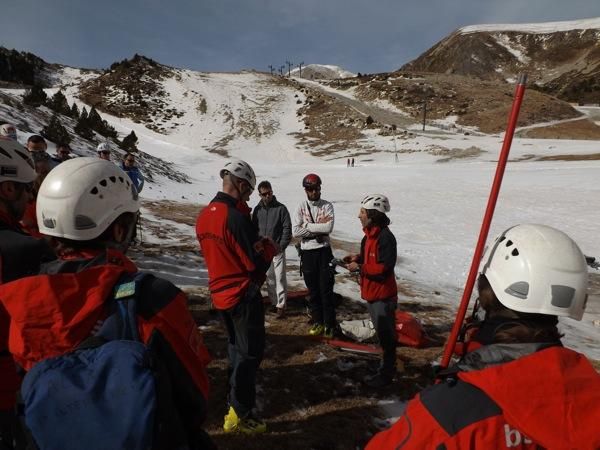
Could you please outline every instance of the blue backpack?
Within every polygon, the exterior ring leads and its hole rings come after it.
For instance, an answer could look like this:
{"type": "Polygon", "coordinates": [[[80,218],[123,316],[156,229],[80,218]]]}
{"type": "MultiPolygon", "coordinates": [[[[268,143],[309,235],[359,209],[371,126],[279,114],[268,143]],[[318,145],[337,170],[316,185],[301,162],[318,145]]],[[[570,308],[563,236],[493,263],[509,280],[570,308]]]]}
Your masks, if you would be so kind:
{"type": "Polygon", "coordinates": [[[137,327],[136,312],[136,291],[147,274],[139,273],[123,276],[115,286],[112,296],[109,300],[110,314],[94,337],[87,339],[75,351],[39,362],[25,376],[21,390],[23,420],[30,436],[40,449],[72,450],[152,449],[157,411],[157,383],[153,354],[140,340],[137,327]]]}

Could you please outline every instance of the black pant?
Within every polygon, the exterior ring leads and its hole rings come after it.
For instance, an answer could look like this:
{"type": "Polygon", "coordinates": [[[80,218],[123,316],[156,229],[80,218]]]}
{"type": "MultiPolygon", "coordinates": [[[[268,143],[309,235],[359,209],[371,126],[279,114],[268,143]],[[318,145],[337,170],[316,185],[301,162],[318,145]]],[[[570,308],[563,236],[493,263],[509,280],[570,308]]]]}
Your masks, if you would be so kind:
{"type": "Polygon", "coordinates": [[[367,302],[368,310],[381,346],[383,350],[382,362],[379,369],[380,374],[387,377],[393,377],[396,370],[396,348],[397,344],[395,322],[395,312],[397,305],[397,299],[388,299],[371,302],[367,302]]]}
{"type": "Polygon", "coordinates": [[[239,417],[246,417],[255,406],[256,390],[256,373],[263,358],[265,343],[264,311],[260,292],[255,289],[253,293],[242,299],[236,306],[221,312],[229,337],[228,351],[229,355],[229,384],[230,388],[229,397],[229,402],[239,417]]]}
{"type": "Polygon", "coordinates": [[[333,258],[332,249],[328,246],[317,249],[302,251],[302,267],[305,283],[309,291],[312,318],[315,323],[323,324],[327,327],[334,328],[336,323],[334,297],[333,295],[334,273],[329,264],[333,258]]]}

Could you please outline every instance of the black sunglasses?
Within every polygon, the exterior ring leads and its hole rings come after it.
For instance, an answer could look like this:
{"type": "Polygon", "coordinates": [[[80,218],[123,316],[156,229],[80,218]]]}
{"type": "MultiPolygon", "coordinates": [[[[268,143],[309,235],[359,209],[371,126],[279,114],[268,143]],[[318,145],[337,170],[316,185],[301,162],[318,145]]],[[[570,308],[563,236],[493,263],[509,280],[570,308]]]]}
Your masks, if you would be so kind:
{"type": "Polygon", "coordinates": [[[266,191],[268,192],[259,193],[260,196],[263,197],[271,196],[274,193],[271,191],[266,191]]]}
{"type": "Polygon", "coordinates": [[[321,191],[321,188],[319,187],[307,187],[306,186],[305,191],[309,192],[313,192],[317,191],[317,192],[321,191]]]}

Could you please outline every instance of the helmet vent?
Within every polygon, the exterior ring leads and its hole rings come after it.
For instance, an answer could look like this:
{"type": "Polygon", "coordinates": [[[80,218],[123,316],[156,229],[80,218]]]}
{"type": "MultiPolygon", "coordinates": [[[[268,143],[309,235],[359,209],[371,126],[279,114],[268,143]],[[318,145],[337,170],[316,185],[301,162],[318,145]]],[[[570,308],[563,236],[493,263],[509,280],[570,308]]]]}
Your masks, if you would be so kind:
{"type": "Polygon", "coordinates": [[[551,304],[556,307],[563,308],[567,308],[571,307],[572,302],[576,292],[574,288],[568,286],[560,285],[552,285],[551,287],[552,297],[551,304]]]}
{"type": "Polygon", "coordinates": [[[95,187],[89,192],[93,195],[97,195],[98,193],[99,192],[97,187],[95,187]]]}
{"type": "Polygon", "coordinates": [[[96,223],[90,218],[88,216],[80,215],[76,215],[75,218],[75,229],[80,230],[84,230],[91,229],[96,227],[96,223]]]}
{"type": "Polygon", "coordinates": [[[114,176],[110,176],[109,178],[112,183],[116,183],[116,177],[114,176]]]}
{"type": "Polygon", "coordinates": [[[521,299],[526,299],[528,295],[529,289],[529,285],[526,281],[521,281],[512,284],[504,291],[508,294],[521,299]]]}
{"type": "Polygon", "coordinates": [[[10,159],[12,159],[11,155],[7,152],[1,147],[0,148],[0,154],[1,154],[6,157],[10,159]]]}
{"type": "Polygon", "coordinates": [[[517,248],[516,248],[514,249],[513,249],[512,253],[511,251],[512,256],[518,256],[519,254],[519,252],[517,248]]]}
{"type": "Polygon", "coordinates": [[[44,217],[43,222],[44,227],[51,229],[54,229],[56,226],[56,222],[54,219],[50,218],[45,218],[44,217]]]}
{"type": "Polygon", "coordinates": [[[508,240],[505,245],[507,246],[505,247],[509,247],[513,245],[513,242],[510,240],[508,240]]]}
{"type": "Polygon", "coordinates": [[[101,186],[106,187],[107,185],[108,184],[106,179],[104,179],[99,182],[99,183],[101,186]]]}
{"type": "Polygon", "coordinates": [[[119,176],[119,181],[122,183],[124,183],[124,181],[123,177],[119,176]]]}

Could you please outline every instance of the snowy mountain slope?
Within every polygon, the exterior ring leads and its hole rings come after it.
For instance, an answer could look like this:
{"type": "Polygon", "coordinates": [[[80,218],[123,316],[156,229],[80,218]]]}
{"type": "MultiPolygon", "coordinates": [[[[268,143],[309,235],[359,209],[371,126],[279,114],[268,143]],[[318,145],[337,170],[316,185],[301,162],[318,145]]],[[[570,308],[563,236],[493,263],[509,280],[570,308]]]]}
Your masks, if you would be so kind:
{"type": "Polygon", "coordinates": [[[598,44],[600,37],[600,18],[575,21],[528,24],[474,25],[459,29],[435,45],[413,61],[403,66],[403,70],[461,74],[488,79],[514,80],[519,73],[526,72],[530,77],[542,90],[572,102],[587,103],[600,103],[600,48],[598,44]]]}
{"type": "Polygon", "coordinates": [[[354,77],[357,75],[338,66],[332,65],[310,64],[302,67],[301,74],[300,72],[300,68],[291,69],[291,76],[312,80],[328,80],[348,78],[354,77]]]}
{"type": "MultiPolygon", "coordinates": [[[[336,210],[334,236],[339,244],[335,251],[338,256],[361,240],[362,232],[356,216],[361,198],[368,192],[382,192],[390,197],[392,204],[392,229],[397,236],[399,259],[396,275],[412,288],[418,301],[442,305],[451,311],[457,303],[470,261],[502,140],[502,135],[470,135],[428,126],[425,132],[416,127],[404,133],[383,133],[380,126],[362,128],[356,141],[346,141],[335,159],[319,158],[298,141],[305,125],[298,113],[308,96],[300,89],[276,77],[256,73],[206,74],[175,69],[159,83],[168,109],[184,113],[178,117],[158,114],[160,128],[148,129],[148,123],[102,112],[103,116],[123,136],[134,130],[138,136],[140,149],[152,156],[169,162],[169,168],[181,171],[191,180],[190,184],[176,182],[158,173],[141,194],[146,201],[183,201],[197,205],[208,203],[220,186],[219,171],[228,155],[243,158],[252,164],[259,180],[271,179],[277,197],[292,211],[304,197],[300,179],[308,172],[317,172],[324,180],[323,197],[333,202],[336,210]],[[347,157],[356,157],[356,168],[345,167],[347,157]]],[[[597,178],[600,161],[596,142],[590,141],[515,139],[492,230],[492,235],[515,223],[536,222],[556,226],[571,234],[588,255],[600,256],[600,245],[596,237],[600,214],[589,202],[600,194],[597,178]],[[538,160],[549,156],[565,159],[552,161],[538,160]]],[[[177,268],[177,252],[148,254],[144,263],[162,272],[173,272],[173,279],[183,284],[200,284],[205,275],[193,276],[193,265],[199,261],[190,253],[194,240],[194,226],[169,223],[161,231],[161,219],[148,209],[148,243],[154,245],[166,243],[175,248],[176,238],[185,237],[182,267],[177,268]]],[[[590,311],[581,323],[565,321],[568,343],[600,361],[599,329],[593,323],[600,318],[599,296],[596,292],[590,299],[590,311]]],[[[22,113],[17,103],[7,108],[3,103],[0,119],[9,120],[22,113]]],[[[351,298],[359,299],[357,285],[347,282],[336,288],[351,298]]],[[[71,81],[63,88],[70,102],[80,95],[78,86],[71,81]]],[[[322,115],[310,120],[336,120],[335,114],[328,119],[329,110],[324,110],[322,115]]],[[[288,249],[290,265],[298,263],[293,249],[288,249]]],[[[508,110],[498,112],[499,121],[506,121],[508,110]]],[[[398,113],[393,105],[380,104],[398,113]]],[[[295,283],[301,283],[296,274],[292,278],[295,283]]],[[[89,142],[85,151],[94,152],[89,142]]],[[[35,117],[40,125],[44,116],[35,117]]],[[[259,201],[254,194],[251,205],[259,201]]]]}

